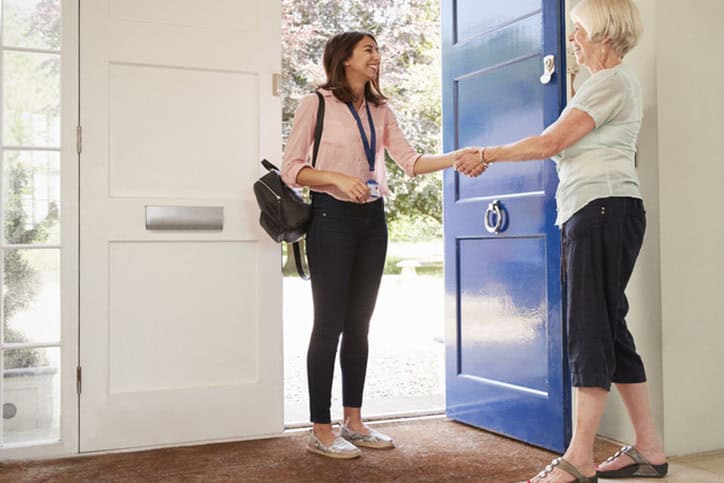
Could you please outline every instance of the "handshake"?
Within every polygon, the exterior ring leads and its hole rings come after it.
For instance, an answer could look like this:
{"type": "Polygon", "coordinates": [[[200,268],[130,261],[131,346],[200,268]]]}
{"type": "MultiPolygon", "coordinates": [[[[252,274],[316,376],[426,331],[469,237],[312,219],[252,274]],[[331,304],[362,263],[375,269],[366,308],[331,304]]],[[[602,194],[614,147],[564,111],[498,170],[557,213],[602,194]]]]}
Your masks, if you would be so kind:
{"type": "Polygon", "coordinates": [[[470,147],[459,149],[453,152],[454,160],[454,168],[459,172],[469,177],[476,177],[482,174],[488,168],[490,163],[484,160],[484,152],[485,148],[479,148],[470,147]]]}

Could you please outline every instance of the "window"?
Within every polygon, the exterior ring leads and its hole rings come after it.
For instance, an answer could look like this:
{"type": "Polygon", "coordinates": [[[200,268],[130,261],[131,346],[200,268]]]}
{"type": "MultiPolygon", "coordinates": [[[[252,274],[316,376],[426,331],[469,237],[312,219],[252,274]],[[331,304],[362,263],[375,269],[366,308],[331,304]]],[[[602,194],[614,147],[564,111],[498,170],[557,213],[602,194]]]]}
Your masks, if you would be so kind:
{"type": "Polygon", "coordinates": [[[0,148],[2,196],[0,200],[0,218],[3,231],[0,241],[0,273],[3,282],[0,288],[0,373],[0,404],[3,408],[0,423],[0,446],[57,441],[60,436],[60,372],[61,348],[60,325],[60,119],[61,0],[0,0],[0,148]]]}

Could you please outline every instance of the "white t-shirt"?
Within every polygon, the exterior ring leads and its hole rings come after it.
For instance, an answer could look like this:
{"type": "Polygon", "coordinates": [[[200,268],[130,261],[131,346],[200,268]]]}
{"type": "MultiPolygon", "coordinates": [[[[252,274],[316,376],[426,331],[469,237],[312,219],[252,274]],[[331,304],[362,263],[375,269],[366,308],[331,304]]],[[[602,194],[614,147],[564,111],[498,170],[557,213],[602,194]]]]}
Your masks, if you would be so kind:
{"type": "Polygon", "coordinates": [[[609,197],[625,197],[642,198],[634,163],[637,139],[643,115],[639,81],[620,63],[615,67],[599,71],[586,80],[568,104],[566,110],[576,108],[589,114],[595,122],[595,129],[553,158],[557,165],[559,183],[556,195],[558,213],[555,225],[561,226],[573,215],[592,200],[609,197]]]}

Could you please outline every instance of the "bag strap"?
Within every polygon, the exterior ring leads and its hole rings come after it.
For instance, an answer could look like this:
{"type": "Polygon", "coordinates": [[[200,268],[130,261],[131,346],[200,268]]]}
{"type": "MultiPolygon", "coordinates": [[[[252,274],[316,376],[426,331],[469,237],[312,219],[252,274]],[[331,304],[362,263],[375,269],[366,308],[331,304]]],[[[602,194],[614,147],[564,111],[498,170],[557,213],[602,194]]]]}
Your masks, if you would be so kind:
{"type": "MultiPolygon", "coordinates": [[[[325,110],[325,103],[323,95],[319,91],[315,91],[315,94],[319,97],[319,102],[316,121],[312,163],[312,167],[315,166],[323,129],[325,110]]],[[[299,276],[304,280],[309,280],[311,275],[305,273],[302,261],[302,256],[300,242],[296,242],[292,244],[295,261],[295,265],[299,276]]]]}
{"type": "Polygon", "coordinates": [[[313,151],[312,163],[312,167],[315,167],[319,146],[320,145],[323,128],[325,111],[325,104],[324,97],[319,91],[315,91],[315,94],[319,97],[319,102],[315,130],[315,137],[313,151]]]}
{"type": "Polygon", "coordinates": [[[274,171],[278,172],[279,170],[274,164],[270,162],[266,159],[262,159],[261,163],[266,170],[270,171],[274,171]]]}
{"type": "Polygon", "coordinates": [[[295,264],[297,272],[300,278],[304,280],[309,280],[311,275],[305,273],[302,261],[301,244],[300,242],[294,242],[292,245],[295,260],[295,264]]]}

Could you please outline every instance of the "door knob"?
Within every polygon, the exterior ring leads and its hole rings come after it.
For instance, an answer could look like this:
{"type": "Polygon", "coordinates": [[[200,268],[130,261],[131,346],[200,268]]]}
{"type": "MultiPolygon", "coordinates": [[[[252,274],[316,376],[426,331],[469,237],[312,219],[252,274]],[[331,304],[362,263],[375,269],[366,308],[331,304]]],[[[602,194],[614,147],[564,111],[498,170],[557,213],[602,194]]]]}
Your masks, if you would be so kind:
{"type": "Polygon", "coordinates": [[[484,217],[485,228],[488,232],[498,234],[503,228],[504,224],[505,212],[499,200],[495,200],[488,205],[484,217]]]}
{"type": "Polygon", "coordinates": [[[546,55],[543,59],[543,74],[540,78],[540,82],[543,84],[548,84],[555,71],[555,57],[552,55],[546,55]]]}

